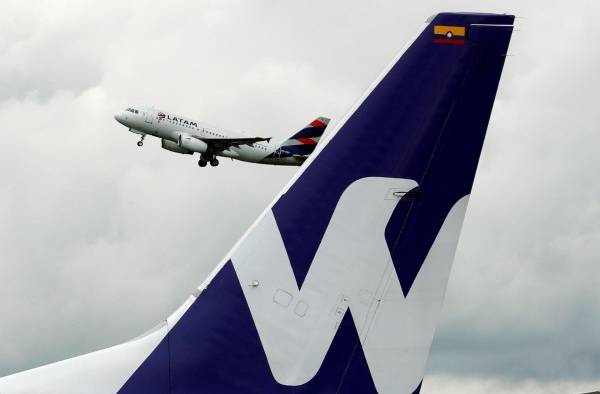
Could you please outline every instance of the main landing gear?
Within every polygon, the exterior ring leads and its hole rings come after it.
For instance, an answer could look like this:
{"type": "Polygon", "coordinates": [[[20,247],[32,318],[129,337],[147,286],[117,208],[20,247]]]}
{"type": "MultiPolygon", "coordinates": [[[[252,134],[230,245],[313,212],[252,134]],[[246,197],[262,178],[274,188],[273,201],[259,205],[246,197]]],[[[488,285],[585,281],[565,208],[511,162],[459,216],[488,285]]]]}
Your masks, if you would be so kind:
{"type": "Polygon", "coordinates": [[[143,146],[143,142],[146,135],[144,134],[142,134],[140,139],[137,143],[138,148],[143,146]]]}
{"type": "Polygon", "coordinates": [[[198,161],[198,165],[201,167],[206,167],[209,162],[212,167],[215,167],[219,165],[219,160],[215,157],[214,156],[209,160],[208,161],[205,157],[201,156],[200,160],[198,161]]]}

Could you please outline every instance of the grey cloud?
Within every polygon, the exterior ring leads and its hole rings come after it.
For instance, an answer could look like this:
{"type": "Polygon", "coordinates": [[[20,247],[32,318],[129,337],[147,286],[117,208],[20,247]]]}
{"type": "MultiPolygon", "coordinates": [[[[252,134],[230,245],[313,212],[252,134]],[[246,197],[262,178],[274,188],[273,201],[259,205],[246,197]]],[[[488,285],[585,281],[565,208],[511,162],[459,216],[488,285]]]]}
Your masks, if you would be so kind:
{"type": "Polygon", "coordinates": [[[45,100],[58,91],[70,91],[78,93],[99,83],[102,73],[102,67],[101,60],[92,44],[79,36],[79,32],[75,29],[60,30],[46,29],[41,26],[39,30],[25,37],[13,39],[7,44],[1,54],[3,60],[0,64],[0,100],[12,98],[22,99],[26,97],[38,98],[45,100]]]}
{"type": "Polygon", "coordinates": [[[468,378],[450,375],[434,375],[426,377],[422,387],[422,394],[442,393],[449,394],[476,394],[483,393],[506,394],[561,394],[570,393],[574,394],[583,393],[589,393],[600,386],[600,381],[596,380],[563,380],[552,382],[543,382],[532,380],[528,380],[512,382],[494,378],[468,378]]]}

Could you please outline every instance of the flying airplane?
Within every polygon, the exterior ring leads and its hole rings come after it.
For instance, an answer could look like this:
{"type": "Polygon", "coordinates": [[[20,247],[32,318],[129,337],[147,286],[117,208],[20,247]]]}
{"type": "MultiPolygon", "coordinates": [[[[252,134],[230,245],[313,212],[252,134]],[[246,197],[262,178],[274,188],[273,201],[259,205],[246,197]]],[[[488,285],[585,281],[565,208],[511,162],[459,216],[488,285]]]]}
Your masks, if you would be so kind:
{"type": "Polygon", "coordinates": [[[239,133],[227,131],[222,128],[213,126],[185,117],[147,107],[129,107],[115,115],[115,119],[134,133],[141,135],[137,145],[142,147],[146,134],[160,138],[162,148],[180,154],[189,154],[200,153],[199,166],[204,168],[209,162],[211,166],[216,166],[220,163],[216,156],[225,157],[253,163],[294,166],[300,166],[314,150],[330,119],[323,117],[316,118],[304,128],[280,144],[271,144],[271,138],[255,137],[249,137],[239,133]]]}
{"type": "Polygon", "coordinates": [[[147,333],[120,345],[1,378],[0,393],[279,393],[373,393],[418,394],[421,389],[430,348],[442,305],[454,255],[513,28],[512,14],[439,13],[428,19],[411,42],[399,54],[335,129],[323,139],[322,147],[313,154],[206,279],[175,312],[147,333]]]}

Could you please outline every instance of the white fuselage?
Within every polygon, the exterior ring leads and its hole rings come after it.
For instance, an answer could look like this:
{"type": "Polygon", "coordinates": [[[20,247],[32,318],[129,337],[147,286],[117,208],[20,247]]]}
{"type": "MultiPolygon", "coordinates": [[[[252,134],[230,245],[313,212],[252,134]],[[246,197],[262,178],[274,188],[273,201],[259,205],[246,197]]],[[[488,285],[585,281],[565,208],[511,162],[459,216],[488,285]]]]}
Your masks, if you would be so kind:
{"type": "Polygon", "coordinates": [[[299,166],[304,161],[294,157],[278,157],[279,146],[269,141],[263,141],[241,144],[234,144],[224,149],[212,149],[210,143],[203,149],[186,149],[180,145],[186,138],[198,144],[203,144],[202,141],[224,141],[247,138],[248,136],[239,132],[234,132],[185,117],[145,107],[137,107],[122,111],[116,114],[115,119],[128,128],[132,132],[143,136],[149,135],[162,139],[162,148],[178,153],[187,154],[200,153],[202,157],[208,157],[221,156],[248,162],[266,164],[299,166]]]}

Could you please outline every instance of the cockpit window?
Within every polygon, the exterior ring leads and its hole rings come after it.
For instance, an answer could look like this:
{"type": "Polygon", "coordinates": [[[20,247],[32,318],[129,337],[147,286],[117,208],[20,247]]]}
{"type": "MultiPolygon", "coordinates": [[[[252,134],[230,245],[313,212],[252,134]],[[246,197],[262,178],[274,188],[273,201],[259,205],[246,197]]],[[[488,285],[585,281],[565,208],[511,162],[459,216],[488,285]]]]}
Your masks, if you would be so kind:
{"type": "Polygon", "coordinates": [[[130,108],[126,108],[128,109],[124,110],[132,113],[138,114],[140,112],[136,109],[130,108]]]}

